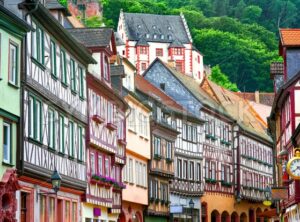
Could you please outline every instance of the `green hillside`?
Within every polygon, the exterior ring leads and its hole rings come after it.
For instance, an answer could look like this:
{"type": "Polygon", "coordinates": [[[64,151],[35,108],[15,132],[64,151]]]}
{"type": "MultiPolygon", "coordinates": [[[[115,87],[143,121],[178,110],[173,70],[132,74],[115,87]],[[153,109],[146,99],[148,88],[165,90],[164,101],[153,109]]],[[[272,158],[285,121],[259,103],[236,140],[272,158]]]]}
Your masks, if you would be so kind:
{"type": "MultiPolygon", "coordinates": [[[[269,78],[269,66],[271,61],[279,60],[278,53],[278,27],[295,27],[300,21],[300,16],[297,12],[300,7],[300,0],[196,0],[102,0],[104,11],[104,15],[103,22],[108,26],[116,27],[118,20],[119,12],[121,8],[126,12],[152,13],[161,14],[178,14],[183,11],[193,36],[194,44],[204,55],[204,62],[211,65],[213,67],[218,65],[222,72],[226,74],[231,82],[235,83],[241,91],[271,91],[273,87],[269,78]]],[[[94,25],[90,21],[89,25],[94,25]]]]}

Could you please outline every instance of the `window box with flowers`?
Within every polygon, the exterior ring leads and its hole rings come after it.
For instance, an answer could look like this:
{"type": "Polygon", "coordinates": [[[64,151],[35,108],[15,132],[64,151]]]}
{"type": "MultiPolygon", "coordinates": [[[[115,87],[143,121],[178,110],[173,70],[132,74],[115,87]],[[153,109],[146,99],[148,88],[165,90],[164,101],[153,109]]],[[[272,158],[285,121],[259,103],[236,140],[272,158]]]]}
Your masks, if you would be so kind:
{"type": "Polygon", "coordinates": [[[104,122],[106,120],[100,116],[95,114],[95,115],[92,116],[92,120],[96,122],[98,124],[100,124],[104,122]]]}
{"type": "Polygon", "coordinates": [[[170,164],[171,163],[174,161],[170,158],[166,158],[166,163],[170,164]]]}
{"type": "Polygon", "coordinates": [[[154,159],[158,160],[162,160],[160,159],[162,158],[160,154],[154,154],[154,159]]]}
{"type": "Polygon", "coordinates": [[[221,181],[221,185],[225,187],[231,187],[232,185],[232,183],[231,182],[221,181]]]}
{"type": "Polygon", "coordinates": [[[107,123],[106,127],[110,130],[113,131],[114,131],[118,128],[117,127],[114,123],[107,123]]]}
{"type": "Polygon", "coordinates": [[[165,200],[161,200],[161,203],[162,205],[165,204],[165,200]]]}
{"type": "Polygon", "coordinates": [[[154,203],[155,198],[154,197],[150,197],[149,201],[152,203],[153,201],[154,203]]]}
{"type": "Polygon", "coordinates": [[[230,146],[231,144],[231,142],[224,140],[221,139],[220,141],[222,145],[223,144],[226,146],[230,146]]]}
{"type": "Polygon", "coordinates": [[[217,180],[215,179],[207,178],[204,180],[208,183],[212,183],[213,184],[217,183],[217,180]]]}

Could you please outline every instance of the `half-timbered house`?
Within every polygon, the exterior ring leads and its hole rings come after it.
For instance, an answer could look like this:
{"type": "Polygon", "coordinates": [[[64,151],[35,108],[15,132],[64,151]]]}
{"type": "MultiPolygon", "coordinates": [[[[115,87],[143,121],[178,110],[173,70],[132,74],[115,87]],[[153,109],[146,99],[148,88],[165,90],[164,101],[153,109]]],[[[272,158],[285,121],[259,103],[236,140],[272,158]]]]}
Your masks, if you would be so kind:
{"type": "MultiPolygon", "coordinates": [[[[234,138],[233,132],[236,125],[234,117],[230,115],[224,107],[217,100],[213,92],[207,91],[200,86],[194,79],[177,71],[173,64],[167,64],[158,59],[156,59],[144,74],[145,78],[157,87],[164,86],[164,92],[174,99],[187,110],[199,118],[206,120],[205,127],[203,131],[204,136],[203,143],[204,170],[205,184],[205,194],[201,199],[201,219],[208,222],[213,221],[228,220],[232,217],[232,221],[243,220],[249,218],[251,205],[246,201],[239,203],[239,196],[236,187],[237,182],[236,179],[240,172],[235,170],[236,162],[238,155],[234,150],[236,140],[234,138]]],[[[258,209],[258,211],[263,210],[256,206],[255,211],[258,209]]],[[[251,221],[255,220],[255,217],[251,217],[251,221]]]]}
{"type": "Polygon", "coordinates": [[[112,87],[111,76],[110,58],[116,54],[116,50],[114,34],[113,30],[109,28],[82,28],[78,29],[71,29],[69,30],[75,38],[92,51],[93,58],[97,61],[97,64],[89,66],[87,78],[88,92],[89,121],[87,138],[88,150],[87,154],[88,158],[87,169],[87,175],[88,185],[85,196],[85,202],[83,206],[84,213],[83,217],[87,221],[92,221],[96,219],[112,221],[117,221],[119,215],[121,211],[122,190],[124,187],[122,180],[122,169],[125,163],[126,133],[126,124],[125,117],[127,108],[127,104],[118,91],[112,87]]]}
{"type": "Polygon", "coordinates": [[[181,107],[172,100],[169,100],[170,104],[166,103],[165,98],[170,98],[141,76],[137,74],[135,78],[136,89],[139,94],[148,104],[152,109],[152,117],[150,125],[151,135],[151,158],[148,165],[149,170],[148,173],[148,185],[149,205],[145,212],[145,221],[153,221],[158,220],[163,221],[167,221],[170,215],[169,213],[170,195],[170,184],[174,177],[174,148],[176,139],[179,132],[177,131],[174,113],[174,111],[170,106],[175,106],[180,110],[181,107]]]}
{"type": "Polygon", "coordinates": [[[299,132],[300,116],[300,103],[299,99],[300,93],[300,68],[298,63],[300,46],[300,40],[299,42],[300,33],[299,29],[280,29],[280,37],[279,52],[283,59],[283,63],[275,63],[271,64],[271,77],[274,82],[274,90],[276,93],[269,121],[269,127],[275,140],[277,167],[276,184],[279,186],[285,186],[288,190],[288,199],[282,200],[280,206],[285,212],[282,216],[285,221],[299,221],[300,217],[299,211],[300,193],[300,182],[289,177],[286,170],[287,161],[294,156],[294,148],[299,147],[299,141],[296,139],[299,132]]]}
{"type": "Polygon", "coordinates": [[[160,58],[163,62],[173,61],[176,65],[177,70],[188,75],[192,76],[196,79],[201,80],[204,75],[203,55],[193,46],[193,41],[187,24],[183,14],[177,15],[162,15],[133,13],[126,13],[121,10],[117,29],[118,35],[123,44],[118,45],[118,50],[119,54],[127,58],[130,62],[136,66],[137,72],[138,74],[142,74],[156,58],[160,58]]]}
{"type": "Polygon", "coordinates": [[[20,221],[80,221],[81,203],[81,196],[86,189],[86,154],[85,139],[87,120],[86,68],[88,64],[96,62],[88,51],[71,36],[64,28],[61,20],[57,20],[56,13],[64,17],[64,10],[58,9],[50,12],[46,7],[46,2],[34,1],[23,1],[15,8],[20,8],[19,14],[24,15],[27,22],[35,29],[26,35],[26,47],[23,51],[23,55],[21,72],[22,76],[22,125],[20,133],[22,140],[22,145],[18,152],[20,179],[22,187],[19,197],[20,221]],[[62,179],[60,188],[56,196],[52,188],[50,177],[56,169],[62,179]]]}
{"type": "Polygon", "coordinates": [[[122,62],[126,76],[123,80],[123,95],[130,108],[130,111],[127,120],[127,124],[126,135],[127,139],[126,156],[126,165],[123,169],[123,180],[126,185],[126,189],[123,190],[122,197],[122,212],[120,216],[120,222],[131,221],[143,222],[145,218],[143,214],[148,205],[148,162],[150,159],[151,148],[150,133],[150,117],[152,108],[144,101],[139,97],[135,89],[135,82],[134,78],[136,71],[136,69],[126,58],[122,58],[122,62]]]}
{"type": "Polygon", "coordinates": [[[21,56],[23,40],[26,33],[30,30],[30,26],[26,22],[15,15],[11,11],[4,7],[0,0],[0,152],[0,200],[0,221],[14,221],[16,218],[16,212],[17,208],[16,201],[16,190],[20,188],[18,181],[17,182],[16,166],[18,159],[16,154],[17,148],[20,144],[20,137],[19,135],[21,111],[20,106],[21,92],[20,88],[21,66],[21,56]]]}

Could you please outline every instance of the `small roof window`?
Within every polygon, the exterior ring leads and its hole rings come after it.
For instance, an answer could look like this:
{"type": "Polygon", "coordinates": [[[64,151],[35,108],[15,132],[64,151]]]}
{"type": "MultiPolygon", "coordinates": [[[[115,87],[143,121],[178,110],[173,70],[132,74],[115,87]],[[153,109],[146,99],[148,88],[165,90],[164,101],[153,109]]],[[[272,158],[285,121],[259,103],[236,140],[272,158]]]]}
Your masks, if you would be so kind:
{"type": "Polygon", "coordinates": [[[154,30],[155,29],[158,27],[155,25],[152,26],[154,30]]]}
{"type": "Polygon", "coordinates": [[[171,26],[168,26],[167,29],[170,30],[172,29],[171,26]]]}
{"type": "Polygon", "coordinates": [[[162,39],[164,39],[164,35],[162,33],[161,38],[162,39]]]}
{"type": "Polygon", "coordinates": [[[146,38],[150,38],[150,36],[147,32],[146,37],[146,38]]]}
{"type": "Polygon", "coordinates": [[[172,40],[172,36],[170,35],[166,36],[168,37],[168,40],[172,40]]]}
{"type": "Polygon", "coordinates": [[[141,27],[140,23],[138,26],[137,24],[137,28],[140,29],[141,27]]]}
{"type": "Polygon", "coordinates": [[[153,37],[155,40],[157,38],[157,34],[154,34],[153,37]]]}

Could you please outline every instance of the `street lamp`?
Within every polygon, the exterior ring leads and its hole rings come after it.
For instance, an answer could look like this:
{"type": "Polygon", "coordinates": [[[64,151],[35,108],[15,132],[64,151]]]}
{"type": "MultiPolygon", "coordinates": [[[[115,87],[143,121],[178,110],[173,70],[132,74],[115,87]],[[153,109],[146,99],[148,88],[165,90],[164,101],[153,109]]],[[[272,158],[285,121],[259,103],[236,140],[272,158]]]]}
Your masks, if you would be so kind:
{"type": "Polygon", "coordinates": [[[263,202],[264,205],[267,206],[271,206],[272,202],[271,203],[272,197],[271,189],[267,184],[267,186],[264,191],[265,199],[263,202]]]}
{"type": "Polygon", "coordinates": [[[61,184],[61,177],[57,170],[56,171],[56,168],[51,176],[52,189],[55,191],[55,195],[57,193],[60,188],[61,184]]]}
{"type": "Polygon", "coordinates": [[[192,199],[190,199],[189,204],[189,206],[191,210],[191,222],[193,222],[193,213],[194,205],[195,205],[192,199]]]}
{"type": "Polygon", "coordinates": [[[52,190],[53,188],[54,192],[37,192],[36,198],[36,202],[37,200],[38,202],[39,194],[53,194],[57,195],[57,193],[59,190],[61,185],[61,181],[62,179],[58,171],[55,169],[52,174],[50,180],[51,178],[52,190]]]}

